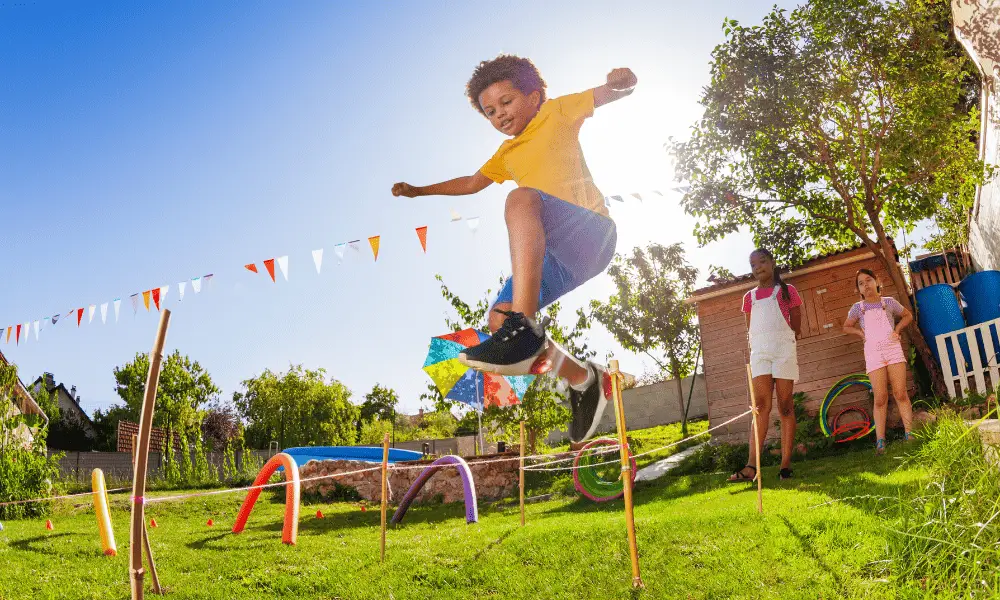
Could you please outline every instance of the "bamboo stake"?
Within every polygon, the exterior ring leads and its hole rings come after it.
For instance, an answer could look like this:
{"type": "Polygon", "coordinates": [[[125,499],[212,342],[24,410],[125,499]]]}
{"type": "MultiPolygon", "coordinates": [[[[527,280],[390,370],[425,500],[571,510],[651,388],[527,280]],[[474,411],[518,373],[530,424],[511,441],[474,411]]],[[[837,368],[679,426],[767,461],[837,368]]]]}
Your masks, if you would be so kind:
{"type": "Polygon", "coordinates": [[[151,546],[149,540],[148,531],[144,520],[143,527],[143,543],[146,555],[150,568],[150,572],[153,592],[158,595],[163,595],[163,592],[159,582],[158,576],[153,559],[151,551],[151,546]]]}
{"type": "Polygon", "coordinates": [[[621,469],[624,493],[625,508],[627,531],[633,580],[632,579],[633,588],[641,588],[645,587],[641,579],[637,547],[633,508],[631,464],[627,442],[627,429],[621,393],[622,377],[617,360],[611,359],[610,364],[610,371],[612,382],[612,394],[615,407],[616,422],[620,447],[621,469]]]}
{"type": "Polygon", "coordinates": [[[753,434],[757,468],[755,475],[757,482],[757,509],[759,514],[763,514],[762,499],[762,486],[760,444],[758,425],[758,417],[759,413],[755,396],[751,368],[750,364],[746,364],[746,369],[751,401],[752,419],[753,434]]]}
{"type": "Polygon", "coordinates": [[[520,499],[520,523],[522,527],[525,525],[525,473],[524,469],[525,445],[525,423],[522,419],[520,423],[520,464],[519,477],[520,499]]]}
{"type": "MultiPolygon", "coordinates": [[[[138,448],[134,465],[130,535],[130,580],[133,600],[142,600],[144,592],[143,585],[144,571],[142,561],[144,529],[144,498],[152,422],[163,350],[171,312],[167,309],[163,309],[152,349],[149,358],[150,365],[147,377],[137,440],[138,448]]],[[[152,558],[150,554],[150,562],[152,568],[152,558]]]]}
{"type": "Polygon", "coordinates": [[[381,468],[381,534],[380,559],[383,564],[385,559],[386,539],[386,524],[388,487],[387,474],[387,468],[389,451],[390,433],[385,433],[383,443],[383,456],[381,468]]]}

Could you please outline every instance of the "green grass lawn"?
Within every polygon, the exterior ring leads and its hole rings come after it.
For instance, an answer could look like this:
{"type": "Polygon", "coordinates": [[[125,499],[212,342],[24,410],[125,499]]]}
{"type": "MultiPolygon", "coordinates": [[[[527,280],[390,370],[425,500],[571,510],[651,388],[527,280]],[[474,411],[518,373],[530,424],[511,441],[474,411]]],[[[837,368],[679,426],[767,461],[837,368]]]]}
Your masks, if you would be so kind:
{"type": "MultiPolygon", "coordinates": [[[[722,474],[665,478],[637,487],[635,512],[645,591],[632,592],[622,501],[597,505],[583,499],[563,498],[528,505],[526,527],[520,527],[516,508],[481,506],[480,524],[465,525],[462,505],[413,507],[400,527],[389,531],[386,564],[379,565],[379,513],[350,504],[303,505],[297,547],[280,544],[282,506],[271,493],[264,493],[243,535],[229,533],[242,493],[147,506],[147,512],[160,526],[149,531],[161,581],[173,598],[317,598],[321,599],[406,598],[888,598],[917,597],[910,582],[895,582],[887,557],[887,525],[862,495],[893,497],[923,480],[923,471],[899,466],[900,444],[885,457],[877,458],[869,451],[798,463],[795,480],[777,483],[775,468],[765,468],[764,516],[755,511],[755,487],[726,485],[722,474]],[[317,508],[327,517],[315,519],[317,508]]],[[[113,558],[101,556],[95,518],[89,504],[59,506],[52,517],[56,530],[46,532],[43,520],[6,521],[0,539],[0,598],[129,598],[127,549],[128,517],[125,496],[114,496],[112,511],[120,555],[113,558]]]]}

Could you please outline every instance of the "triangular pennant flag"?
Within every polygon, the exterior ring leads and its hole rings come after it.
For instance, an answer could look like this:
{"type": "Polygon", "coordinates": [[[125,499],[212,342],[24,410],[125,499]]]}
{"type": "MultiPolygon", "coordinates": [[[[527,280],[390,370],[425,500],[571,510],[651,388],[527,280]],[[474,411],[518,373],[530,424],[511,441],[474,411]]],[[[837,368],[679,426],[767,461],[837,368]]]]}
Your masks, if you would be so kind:
{"type": "Polygon", "coordinates": [[[664,197],[664,195],[661,191],[657,190],[653,190],[653,194],[654,193],[662,197],[664,197]]]}
{"type": "Polygon", "coordinates": [[[624,202],[622,196],[618,195],[612,195],[614,196],[610,196],[610,198],[618,202],[624,202]]]}
{"type": "Polygon", "coordinates": [[[200,277],[196,277],[191,280],[192,288],[195,294],[199,294],[201,290],[202,278],[200,277]]]}
{"type": "Polygon", "coordinates": [[[137,312],[138,302],[138,298],[139,294],[138,293],[130,296],[130,300],[133,308],[134,315],[134,317],[137,312]]]}
{"type": "Polygon", "coordinates": [[[258,271],[257,267],[255,263],[250,263],[245,265],[245,268],[249,271],[253,272],[254,273],[258,273],[258,271]]]}
{"type": "Polygon", "coordinates": [[[160,302],[161,288],[153,288],[150,292],[153,302],[157,310],[160,310],[160,302]]]}
{"type": "Polygon", "coordinates": [[[606,207],[610,207],[611,203],[610,201],[610,197],[605,197],[604,200],[604,204],[606,207]]]}
{"type": "Polygon", "coordinates": [[[633,193],[630,195],[634,197],[637,199],[641,202],[642,200],[642,198],[640,194],[638,193],[633,193]]]}
{"type": "Polygon", "coordinates": [[[23,325],[20,324],[16,325],[16,334],[15,339],[16,345],[19,345],[19,340],[21,332],[22,326],[23,325]]]}
{"type": "Polygon", "coordinates": [[[214,274],[207,274],[202,277],[207,287],[208,286],[209,288],[214,277],[214,274]]]}
{"type": "Polygon", "coordinates": [[[170,288],[169,284],[167,285],[161,286],[160,290],[161,302],[165,304],[166,300],[166,297],[168,293],[170,288]]]}
{"type": "Polygon", "coordinates": [[[120,308],[121,300],[120,298],[116,298],[114,301],[115,318],[115,322],[117,323],[119,319],[119,312],[120,308]]]}
{"type": "Polygon", "coordinates": [[[51,321],[54,326],[58,321],[61,316],[62,315],[56,314],[51,317],[51,321]]]}
{"type": "Polygon", "coordinates": [[[340,243],[334,246],[334,251],[338,258],[338,263],[341,263],[344,258],[346,249],[346,243],[340,243]]]}
{"type": "Polygon", "coordinates": [[[353,250],[357,252],[360,252],[360,240],[356,240],[348,242],[348,246],[353,250]]]}
{"type": "Polygon", "coordinates": [[[453,209],[451,209],[451,221],[453,222],[460,221],[462,218],[460,214],[458,213],[453,209]]]}
{"type": "Polygon", "coordinates": [[[37,342],[39,339],[39,333],[40,329],[39,322],[38,320],[34,321],[34,328],[36,340],[37,342]]]}
{"type": "Polygon", "coordinates": [[[88,324],[92,323],[96,310],[96,305],[91,305],[88,307],[89,313],[88,324]]]}
{"type": "Polygon", "coordinates": [[[377,262],[378,255],[380,243],[380,236],[376,235],[369,238],[368,240],[371,246],[373,253],[375,262],[377,262]]]}
{"type": "Polygon", "coordinates": [[[468,226],[474,233],[478,229],[480,218],[478,217],[473,217],[466,220],[468,226]]]}
{"type": "Polygon", "coordinates": [[[187,283],[186,281],[184,282],[180,282],[178,283],[179,295],[179,301],[182,301],[184,296],[187,283]]]}
{"type": "Polygon", "coordinates": [[[277,263],[286,282],[288,281],[288,255],[277,258],[277,263]]]}
{"type": "Polygon", "coordinates": [[[106,324],[107,315],[108,307],[108,303],[106,302],[100,306],[101,314],[102,324],[106,324]]]}
{"type": "Polygon", "coordinates": [[[81,325],[83,313],[84,313],[84,309],[83,308],[79,308],[78,310],[77,308],[77,315],[78,327],[81,325]]]}
{"type": "Polygon", "coordinates": [[[312,255],[316,269],[318,274],[321,272],[321,268],[323,255],[323,249],[312,250],[312,255]]]}
{"type": "Polygon", "coordinates": [[[24,325],[24,335],[27,343],[27,341],[28,341],[31,329],[31,323],[27,321],[24,325]]]}
{"type": "Polygon", "coordinates": [[[7,329],[6,338],[6,342],[4,342],[9,344],[10,336],[11,338],[12,327],[8,325],[7,329]]]}
{"type": "Polygon", "coordinates": [[[149,311],[150,303],[150,297],[151,291],[147,290],[142,292],[143,302],[145,307],[147,311],[149,311]]]}
{"type": "Polygon", "coordinates": [[[262,261],[269,275],[272,280],[272,282],[276,282],[275,276],[275,272],[274,267],[275,259],[271,258],[273,259],[269,259],[262,261]]]}
{"type": "Polygon", "coordinates": [[[425,254],[427,250],[427,226],[416,227],[416,232],[422,248],[425,254]]]}

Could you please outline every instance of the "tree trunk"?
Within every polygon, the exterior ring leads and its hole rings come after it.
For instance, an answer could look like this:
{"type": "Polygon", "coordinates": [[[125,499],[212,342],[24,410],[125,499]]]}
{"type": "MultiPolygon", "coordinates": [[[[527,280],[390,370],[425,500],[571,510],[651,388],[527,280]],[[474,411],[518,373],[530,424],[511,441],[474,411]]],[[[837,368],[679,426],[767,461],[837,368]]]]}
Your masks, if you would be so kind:
{"type": "Polygon", "coordinates": [[[907,329],[910,339],[922,361],[930,374],[933,391],[939,397],[947,397],[947,393],[942,372],[934,358],[930,348],[922,333],[917,325],[916,314],[914,303],[910,301],[905,280],[900,265],[892,258],[894,251],[888,240],[884,236],[879,236],[879,244],[881,252],[876,253],[887,270],[897,290],[904,306],[914,314],[914,320],[907,329]]]}
{"type": "Polygon", "coordinates": [[[675,370],[674,377],[681,418],[682,433],[682,437],[687,437],[688,433],[687,420],[687,415],[685,409],[685,405],[682,381],[682,379],[675,370]]]}
{"type": "Polygon", "coordinates": [[[537,435],[537,431],[534,429],[529,429],[527,437],[527,453],[533,455],[535,454],[536,449],[537,435]]]}

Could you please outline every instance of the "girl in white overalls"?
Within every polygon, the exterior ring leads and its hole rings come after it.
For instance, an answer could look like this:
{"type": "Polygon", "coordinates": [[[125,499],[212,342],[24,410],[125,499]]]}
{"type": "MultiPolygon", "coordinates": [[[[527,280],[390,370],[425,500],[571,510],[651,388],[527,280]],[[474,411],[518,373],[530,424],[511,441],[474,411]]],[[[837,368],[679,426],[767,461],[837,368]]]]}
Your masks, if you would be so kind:
{"type": "MultiPolygon", "coordinates": [[[[780,418],[782,463],[778,475],[783,480],[792,476],[791,463],[796,422],[794,414],[793,385],[798,376],[796,337],[801,324],[801,299],[796,289],[781,280],[771,253],[764,249],[757,249],[750,256],[751,269],[759,284],[744,296],[743,311],[746,315],[750,349],[750,363],[756,403],[759,412],[757,420],[758,438],[762,446],[767,436],[773,397],[776,391],[780,418]]],[[[754,478],[759,467],[756,463],[756,453],[752,447],[746,467],[733,473],[729,482],[749,481],[754,478]]],[[[754,439],[751,431],[750,440],[754,439]]]]}
{"type": "Polygon", "coordinates": [[[867,374],[870,379],[874,400],[874,416],[876,431],[876,453],[880,455],[884,453],[889,394],[888,389],[890,382],[904,428],[904,439],[909,441],[911,434],[912,406],[908,395],[907,384],[906,358],[901,345],[899,332],[912,322],[912,313],[904,307],[894,297],[880,297],[881,288],[873,271],[861,268],[856,274],[856,288],[862,300],[852,306],[843,327],[843,332],[857,335],[863,339],[867,374]]]}

